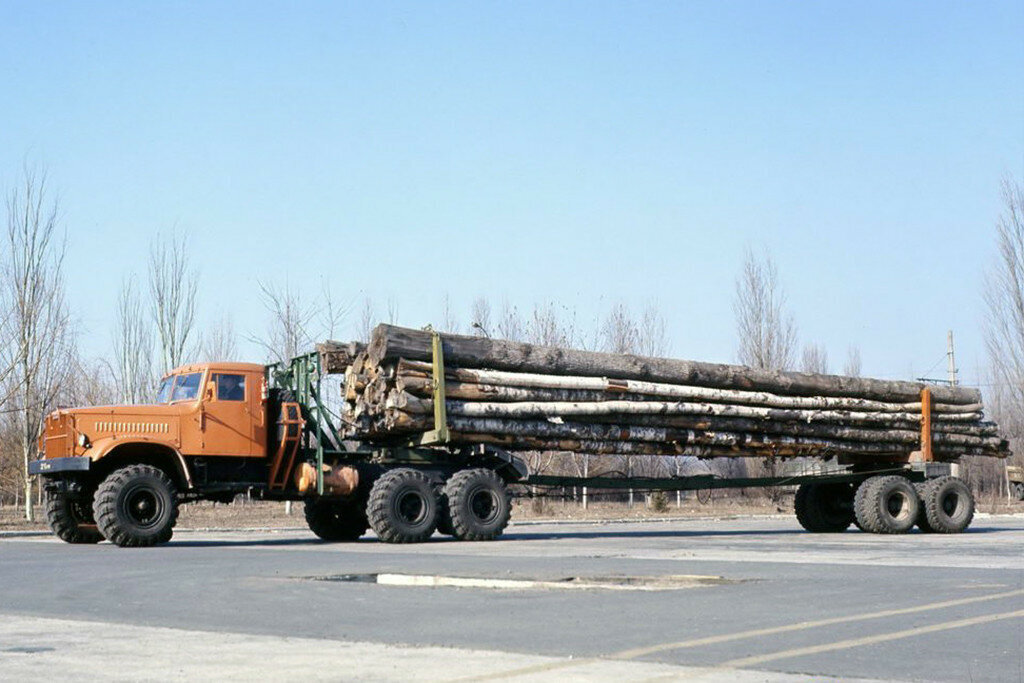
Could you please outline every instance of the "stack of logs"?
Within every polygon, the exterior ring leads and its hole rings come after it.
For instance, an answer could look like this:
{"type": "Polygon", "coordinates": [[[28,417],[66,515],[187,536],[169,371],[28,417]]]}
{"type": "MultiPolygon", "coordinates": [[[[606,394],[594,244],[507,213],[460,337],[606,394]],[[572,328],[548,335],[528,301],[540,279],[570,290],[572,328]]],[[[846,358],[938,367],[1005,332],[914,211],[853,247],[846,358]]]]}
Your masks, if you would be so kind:
{"type": "MultiPolygon", "coordinates": [[[[922,389],[929,388],[933,458],[948,461],[965,454],[1005,457],[1010,454],[994,423],[983,421],[980,393],[976,389],[840,376],[758,370],[746,367],[565,349],[477,337],[443,334],[447,420],[452,444],[493,444],[511,450],[567,451],[592,454],[798,457],[802,456],[839,457],[841,461],[903,461],[922,447],[922,389]]],[[[385,444],[401,443],[434,428],[432,332],[380,324],[369,345],[328,342],[319,348],[325,372],[345,374],[344,432],[349,438],[385,444]]]]}

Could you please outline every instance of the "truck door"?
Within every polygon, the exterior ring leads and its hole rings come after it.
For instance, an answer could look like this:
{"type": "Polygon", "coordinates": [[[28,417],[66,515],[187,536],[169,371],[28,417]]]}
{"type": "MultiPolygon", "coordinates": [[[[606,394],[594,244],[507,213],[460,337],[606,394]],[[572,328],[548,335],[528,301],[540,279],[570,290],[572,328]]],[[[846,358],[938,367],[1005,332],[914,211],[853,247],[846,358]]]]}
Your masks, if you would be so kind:
{"type": "Polygon", "coordinates": [[[250,393],[258,389],[248,385],[246,374],[235,372],[215,372],[211,375],[203,404],[203,450],[206,455],[215,456],[249,456],[254,454],[252,445],[253,423],[252,404],[250,393]]]}

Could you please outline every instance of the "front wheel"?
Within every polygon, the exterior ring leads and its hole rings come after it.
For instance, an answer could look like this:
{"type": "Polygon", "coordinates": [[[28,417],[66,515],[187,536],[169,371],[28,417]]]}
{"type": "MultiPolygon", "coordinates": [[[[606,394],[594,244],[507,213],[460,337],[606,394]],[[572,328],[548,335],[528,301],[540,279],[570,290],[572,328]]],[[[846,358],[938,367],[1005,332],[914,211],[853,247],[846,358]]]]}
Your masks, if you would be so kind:
{"type": "Polygon", "coordinates": [[[103,536],[98,529],[94,519],[89,500],[79,497],[75,497],[63,492],[47,492],[46,497],[46,513],[48,524],[56,536],[67,543],[78,544],[94,544],[103,540],[103,536]]]}
{"type": "Polygon", "coordinates": [[[146,547],[170,541],[178,514],[177,491],[171,479],[160,469],[147,465],[133,465],[113,471],[100,485],[95,496],[93,511],[100,532],[111,542],[122,547],[146,547]]]}

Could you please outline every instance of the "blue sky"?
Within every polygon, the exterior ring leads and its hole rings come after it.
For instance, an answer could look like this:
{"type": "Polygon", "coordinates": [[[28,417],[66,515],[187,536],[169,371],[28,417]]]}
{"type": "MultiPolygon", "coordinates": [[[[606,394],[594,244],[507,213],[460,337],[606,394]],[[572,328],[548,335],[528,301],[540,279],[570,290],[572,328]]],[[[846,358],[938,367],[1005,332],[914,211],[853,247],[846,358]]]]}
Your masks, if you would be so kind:
{"type": "Polygon", "coordinates": [[[229,311],[240,333],[257,333],[265,319],[255,291],[257,279],[316,290],[325,279],[343,300],[396,301],[403,324],[439,321],[446,292],[465,322],[471,300],[480,295],[527,310],[539,300],[575,308],[585,322],[620,300],[637,309],[654,299],[667,318],[673,356],[720,361],[734,360],[733,284],[746,245],[772,250],[803,340],[823,343],[838,370],[851,343],[860,346],[867,374],[892,378],[922,374],[943,357],[947,328],[955,331],[964,379],[974,382],[983,363],[981,287],[984,267],[991,262],[1001,176],[1024,177],[1024,3],[599,3],[5,3],[0,10],[0,185],[15,181],[25,161],[45,167],[60,194],[69,242],[69,296],[82,322],[83,348],[107,356],[118,286],[133,271],[143,275],[149,240],[157,230],[189,233],[202,280],[200,307],[204,324],[229,311]]]}

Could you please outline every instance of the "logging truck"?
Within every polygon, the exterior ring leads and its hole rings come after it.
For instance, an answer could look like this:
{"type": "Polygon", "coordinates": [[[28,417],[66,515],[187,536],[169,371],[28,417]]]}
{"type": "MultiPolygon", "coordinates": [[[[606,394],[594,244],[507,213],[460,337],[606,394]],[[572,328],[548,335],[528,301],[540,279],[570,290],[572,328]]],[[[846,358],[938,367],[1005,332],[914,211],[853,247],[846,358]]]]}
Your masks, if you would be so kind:
{"type": "MultiPolygon", "coordinates": [[[[355,541],[371,530],[385,543],[423,542],[438,532],[462,542],[497,539],[510,521],[512,487],[531,491],[562,487],[670,491],[763,486],[796,486],[795,505],[798,522],[810,532],[842,532],[852,525],[873,533],[905,533],[917,525],[922,531],[951,533],[963,531],[971,522],[975,501],[965,482],[949,475],[949,464],[932,457],[931,413],[926,402],[919,449],[914,457],[855,458],[830,471],[792,476],[723,478],[710,474],[671,477],[559,476],[529,471],[517,449],[456,439],[446,409],[445,343],[439,334],[427,332],[429,380],[423,388],[430,400],[429,428],[385,440],[358,437],[324,397],[325,379],[353,362],[351,352],[339,367],[336,348],[310,353],[280,364],[208,363],[178,367],[163,378],[154,404],[60,409],[47,416],[39,441],[40,458],[30,463],[30,472],[42,478],[48,522],[54,534],[68,543],[96,543],[105,539],[121,547],[151,546],[170,540],[181,503],[202,500],[228,503],[243,493],[262,500],[302,501],[309,530],[325,541],[355,541]]],[[[765,451],[754,449],[747,455],[765,458],[765,451]]]]}

